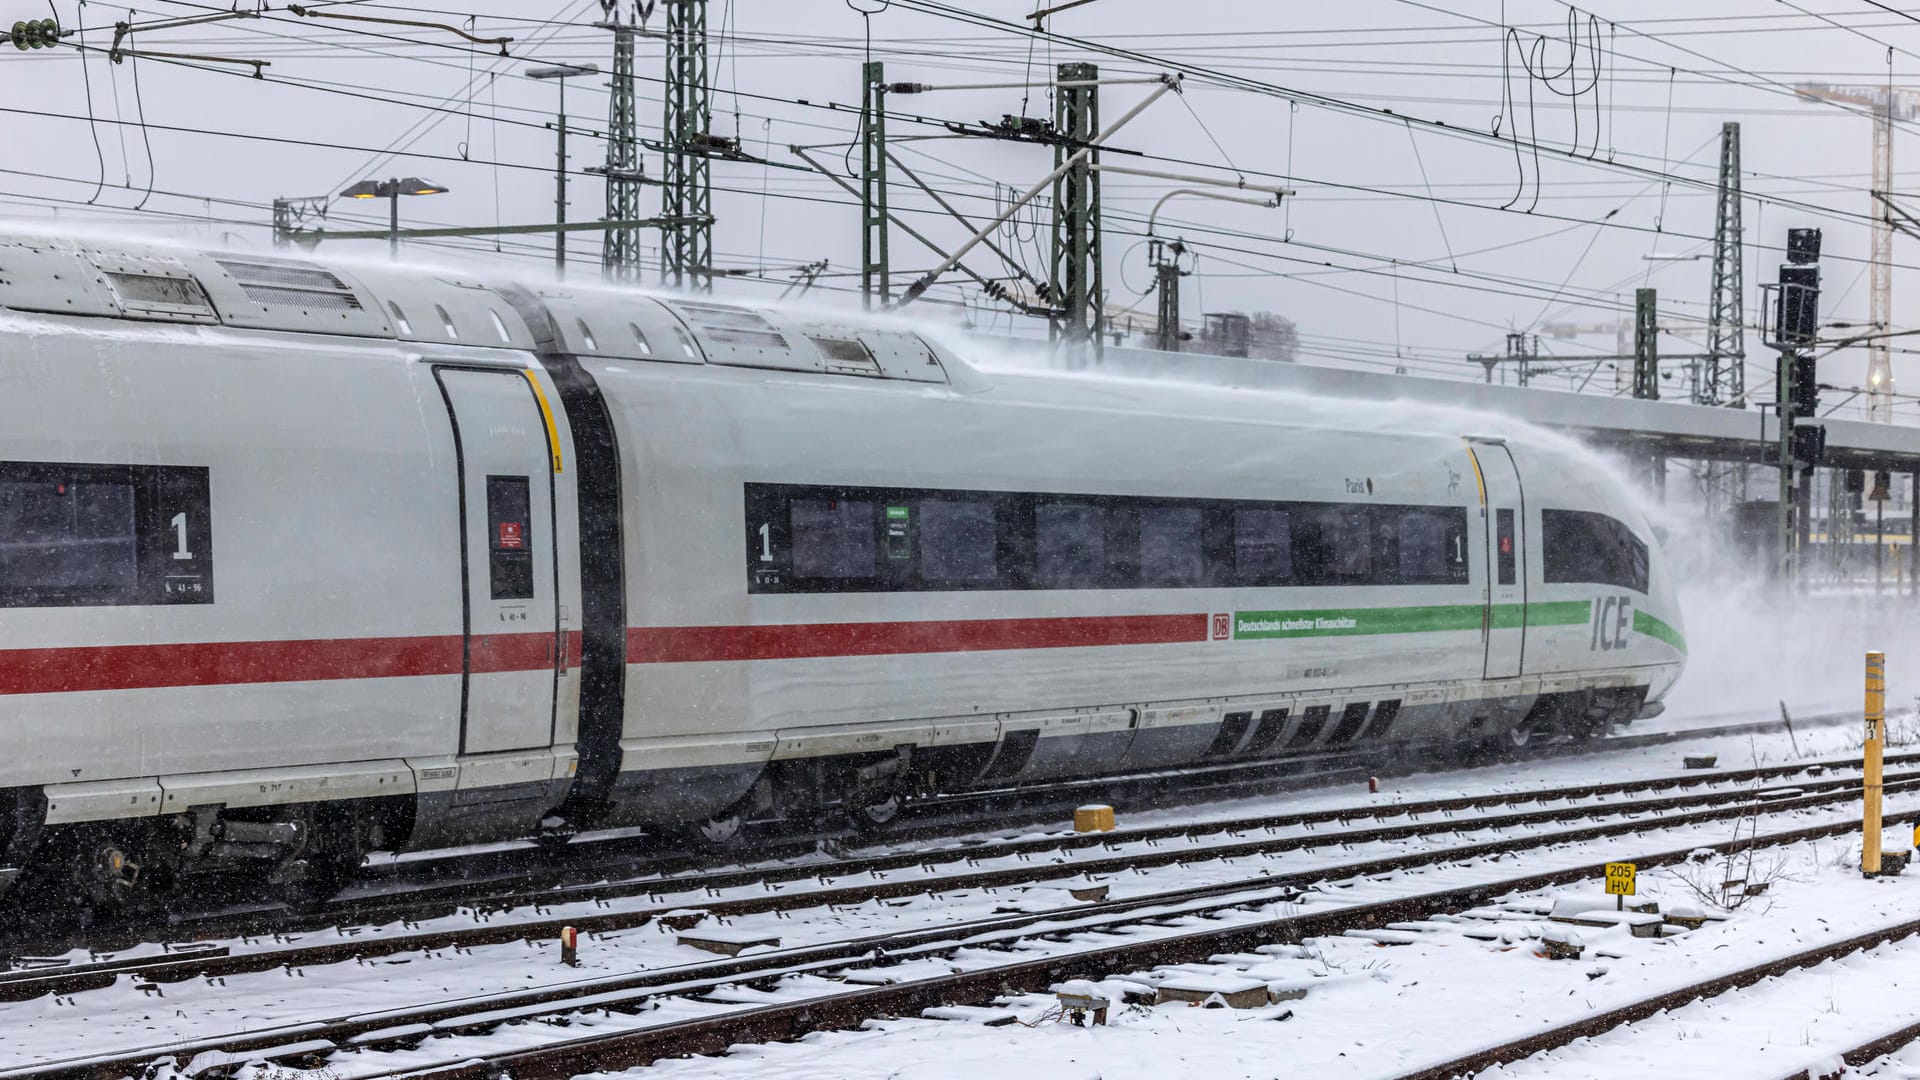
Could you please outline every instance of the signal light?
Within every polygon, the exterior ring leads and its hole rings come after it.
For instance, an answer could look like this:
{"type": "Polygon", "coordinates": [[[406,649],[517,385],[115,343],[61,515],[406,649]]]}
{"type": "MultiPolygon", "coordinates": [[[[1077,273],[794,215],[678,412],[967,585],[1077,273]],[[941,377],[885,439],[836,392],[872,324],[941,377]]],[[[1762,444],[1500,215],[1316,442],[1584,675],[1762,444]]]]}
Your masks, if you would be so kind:
{"type": "Polygon", "coordinates": [[[1777,333],[1782,342],[1795,346],[1810,346],[1816,341],[1818,330],[1818,309],[1820,294],[1820,267],[1813,265],[1782,265],[1779,270],[1779,292],[1775,317],[1777,333]]]}
{"type": "Polygon", "coordinates": [[[1803,424],[1794,426],[1791,432],[1791,456],[1802,465],[1816,465],[1823,459],[1826,439],[1826,428],[1820,425],[1803,424]]]}
{"type": "Polygon", "coordinates": [[[1818,228],[1789,228],[1788,233],[1787,258],[1789,263],[1799,265],[1816,263],[1820,258],[1822,242],[1822,231],[1818,228]]]}
{"type": "Polygon", "coordinates": [[[58,44],[60,29],[56,19],[48,19],[17,21],[11,26],[10,39],[16,48],[22,50],[52,47],[58,44]]]}

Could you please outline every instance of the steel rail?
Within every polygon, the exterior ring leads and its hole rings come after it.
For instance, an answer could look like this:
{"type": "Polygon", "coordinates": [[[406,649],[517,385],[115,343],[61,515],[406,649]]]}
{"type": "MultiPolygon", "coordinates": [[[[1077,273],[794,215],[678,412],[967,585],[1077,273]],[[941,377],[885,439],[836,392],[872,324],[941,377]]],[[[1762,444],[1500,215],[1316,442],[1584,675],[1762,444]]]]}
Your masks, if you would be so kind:
{"type": "MultiPolygon", "coordinates": [[[[313,911],[296,911],[274,900],[237,910],[198,911],[170,916],[164,925],[177,936],[224,937],[323,930],[352,921],[422,921],[468,908],[484,913],[571,899],[590,900],[631,896],[650,878],[687,884],[711,859],[684,853],[633,852],[634,840],[603,839],[540,852],[546,865],[530,871],[524,864],[531,846],[494,856],[464,856],[416,864],[427,876],[392,892],[342,896],[313,911]],[[450,882],[445,871],[456,868],[465,872],[450,882]]],[[[1283,784],[1292,779],[1309,791],[1331,783],[1432,772],[1430,761],[1346,766],[1356,756],[1345,754],[1088,780],[1065,781],[1036,788],[1001,789],[951,797],[912,809],[923,821],[885,834],[890,843],[978,832],[983,816],[1009,828],[1056,821],[1063,808],[1094,796],[1138,809],[1193,805],[1195,799],[1274,795],[1297,789],[1283,784]],[[1332,762],[1336,770],[1302,775],[1298,769],[1332,762]]],[[[816,860],[812,867],[747,866],[737,871],[700,874],[689,886],[721,888],[771,879],[801,878],[835,867],[844,872],[880,870],[921,861],[919,854],[819,859],[820,845],[843,837],[845,831],[782,836],[752,853],[767,858],[797,856],[816,860]]],[[[1658,788],[1668,781],[1657,780],[1403,804],[1275,819],[1274,825],[1518,803],[1530,800],[1658,788]]],[[[54,956],[77,949],[103,955],[139,946],[142,923],[126,922],[95,926],[78,936],[49,938],[43,932],[0,934],[0,957],[54,956]]],[[[1527,757],[1571,756],[1776,728],[1772,720],[1674,732],[1531,745],[1527,757]]],[[[1847,767],[1852,763],[1835,761],[1673,777],[1676,784],[1790,775],[1802,768],[1847,767]]],[[[1807,716],[1803,725],[1851,721],[1849,714],[1807,716]]],[[[367,877],[361,886],[373,886],[381,878],[367,877]]],[[[1920,758],[1895,756],[1890,763],[1920,758]]]]}
{"type": "MultiPolygon", "coordinates": [[[[1719,802],[1856,789],[1858,777],[1824,779],[1783,789],[1734,789],[1594,805],[1573,805],[1515,813],[1242,841],[1150,852],[1118,850],[1133,845],[1350,821],[1357,817],[1396,818],[1530,802],[1561,801],[1706,784],[1725,785],[1835,767],[1841,763],[1822,762],[1711,774],[1681,775],[1567,789],[1551,789],[1366,808],[1344,808],[1146,828],[1123,832],[1058,835],[928,853],[904,852],[823,865],[745,869],[685,878],[666,878],[559,889],[512,905],[543,908],[563,903],[598,902],[648,896],[655,908],[381,937],[237,954],[205,944],[174,945],[167,954],[143,958],[119,958],[69,967],[32,966],[0,973],[0,1001],[71,994],[112,985],[123,973],[170,981],[357,960],[398,953],[552,938],[566,925],[589,935],[633,928],[690,905],[662,903],[661,896],[816,879],[820,888],[692,905],[711,915],[721,917],[857,903],[950,890],[1027,884],[1071,874],[1094,874],[1297,850],[1677,809],[1719,802]],[[892,870],[1042,855],[1105,848],[1104,858],[840,886],[826,882],[892,870]]],[[[421,922],[418,908],[388,913],[421,922]]],[[[1896,774],[1893,781],[1920,781],[1917,772],[1896,774]]],[[[1920,761],[1920,754],[1896,755],[1894,762],[1920,761]]]]}
{"type": "MultiPolygon", "coordinates": [[[[1057,835],[932,853],[905,852],[822,866],[739,870],[689,878],[595,885],[555,891],[537,898],[536,907],[648,897],[656,906],[636,910],[378,937],[237,954],[207,944],[176,946],[167,954],[143,958],[120,958],[63,968],[35,966],[0,973],[0,1002],[108,987],[125,973],[168,982],[358,960],[397,953],[551,938],[568,926],[589,934],[631,929],[692,906],[717,918],[857,903],[944,891],[1028,884],[1075,874],[1097,874],[1298,850],[1694,807],[1724,801],[1857,790],[1858,777],[1827,779],[1783,789],[1733,789],[1595,805],[1573,805],[1515,813],[1240,841],[1158,851],[1123,851],[1135,845],[1348,821],[1356,817],[1393,818],[1520,802],[1575,800],[1600,795],[1712,783],[1729,784],[1823,767],[1813,765],[1752,770],[1720,776],[1679,776],[1581,788],[1446,799],[1353,811],[1339,809],[1148,828],[1128,832],[1057,835]],[[802,881],[815,878],[820,888],[706,903],[665,903],[662,896],[802,881]],[[1107,856],[982,872],[963,868],[984,861],[1094,849],[1106,848],[1107,856]],[[827,881],[920,866],[930,870],[944,862],[962,869],[955,874],[832,886],[827,881]]],[[[1920,781],[1920,772],[1894,774],[1893,781],[1920,781]]],[[[1919,753],[1895,758],[1920,761],[1919,753]]]]}
{"type": "Polygon", "coordinates": [[[1780,1080],[1836,1080],[1847,1075],[1848,1070],[1866,1065],[1884,1056],[1900,1051],[1920,1039],[1920,1022],[1890,1031],[1842,1052],[1838,1056],[1845,1066],[1839,1070],[1817,1070],[1811,1066],[1788,1074],[1780,1080]]]}
{"type": "MultiPolygon", "coordinates": [[[[1883,927],[1700,981],[1521,1038],[1476,1051],[1433,1066],[1400,1075],[1396,1080],[1441,1080],[1470,1075],[1562,1047],[1582,1038],[1589,1038],[1728,991],[1744,988],[1791,972],[1920,934],[1920,918],[1883,927]]],[[[1883,1036],[1843,1054],[1848,1064],[1863,1064],[1920,1036],[1920,1023],[1883,1036]]],[[[1804,1068],[1791,1076],[1820,1080],[1804,1068]]]]}
{"type": "MultiPolygon", "coordinates": [[[[364,1080],[385,1076],[415,1076],[446,1080],[561,1080],[579,1074],[641,1067],[664,1057],[722,1053],[741,1043],[794,1040],[813,1031],[853,1028],[876,1016],[910,1015],[935,1006],[980,1004],[1006,995],[1041,991],[1067,979],[1094,978],[1150,966],[1204,961],[1217,954],[1383,926],[1429,913],[1464,910],[1502,892],[1525,892],[1598,877],[1606,863],[1594,864],[1330,911],[1289,916],[1231,927],[1211,928],[1144,942],[1132,942],[920,980],[853,990],[823,998],[751,1008],[728,1014],[631,1031],[581,1037],[534,1048],[470,1057],[456,1064],[379,1073],[356,1073],[364,1080]]],[[[1634,856],[1633,861],[1644,867],[1683,862],[1703,847],[1727,854],[1757,844],[1770,846],[1845,834],[1857,829],[1857,822],[1845,821],[1745,839],[1634,856]]],[[[1416,1076],[1429,1080],[1466,1074],[1473,1065],[1456,1062],[1416,1076]]],[[[1920,919],[1899,928],[1904,933],[1920,932],[1920,919]]]]}
{"type": "MultiPolygon", "coordinates": [[[[0,1077],[30,1080],[109,1080],[135,1072],[161,1054],[269,1052],[297,1040],[310,1051],[320,1041],[367,1046],[386,1031],[399,1041],[593,1007],[635,1006],[663,994],[697,994],[750,977],[758,981],[857,962],[943,954],[1003,941],[1009,945],[1042,933],[1083,932],[1163,919],[1234,910],[1296,896],[1299,890],[1329,880],[1391,873],[1539,847],[1646,831],[1647,822],[1635,820],[1394,856],[1284,875],[1267,875],[1088,904],[1071,909],[1021,914],[742,957],[729,961],[577,982],[568,986],[505,993],[474,1000],[280,1027],[4,1071],[0,1077]]],[[[650,1054],[700,1052],[697,1046],[725,1031],[728,1043],[762,1038],[762,1020],[836,1028],[858,1022],[849,1003],[882,1003],[858,1019],[888,1011],[890,986],[617,1036],[604,1036],[587,1042],[638,1038],[650,1054]],[[674,1050],[675,1042],[647,1042],[655,1031],[678,1031],[698,1045],[674,1050]]],[[[1407,912],[1472,906],[1494,895],[1597,877],[1604,864],[1591,865],[1262,922],[1269,932],[1292,926],[1292,936],[1263,936],[1261,944],[1373,926],[1410,917],[1407,912]]],[[[1661,819],[1658,828],[1808,808],[1853,797],[1850,790],[1771,802],[1750,801],[1661,819]]],[[[933,997],[920,1006],[966,1003],[994,995],[1010,968],[994,966],[988,979],[977,973],[930,980],[916,987],[973,988],[948,1001],[933,997]]],[[[1099,967],[1085,957],[1107,957],[1113,949],[1012,966],[1018,980],[1037,971],[1072,971],[1051,978],[1098,977],[1099,967]]],[[[1849,831],[1858,827],[1850,820],[1729,842],[1724,849],[1784,843],[1849,831]]],[[[1164,941],[1240,940],[1237,927],[1124,946],[1159,964],[1164,941]]],[[[480,1072],[453,1075],[497,1076],[503,1068],[519,1080],[562,1073],[521,1072],[522,1062],[491,1058],[480,1072]]],[[[1696,845],[1634,860],[1646,866],[1674,862],[1708,845],[1696,845]]],[[[1920,790],[1920,780],[1905,779],[1889,787],[1920,790]]],[[[621,1055],[619,1069],[647,1063],[621,1055]]],[[[1212,951],[1250,946],[1214,945],[1212,951]]]]}

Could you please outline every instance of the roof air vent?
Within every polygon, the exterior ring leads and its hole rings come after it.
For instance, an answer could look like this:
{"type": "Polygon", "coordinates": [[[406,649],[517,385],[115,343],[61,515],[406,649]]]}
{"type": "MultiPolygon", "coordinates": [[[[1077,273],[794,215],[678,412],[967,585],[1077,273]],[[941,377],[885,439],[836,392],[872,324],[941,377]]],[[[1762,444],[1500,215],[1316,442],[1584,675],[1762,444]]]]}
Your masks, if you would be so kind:
{"type": "Polygon", "coordinates": [[[788,349],[788,341],[766,319],[747,309],[723,305],[680,301],[675,305],[705,338],[715,343],[754,348],[788,349]]]}
{"type": "Polygon", "coordinates": [[[819,349],[826,363],[826,370],[830,373],[876,377],[881,377],[883,372],[879,364],[865,344],[857,340],[809,336],[809,340],[819,349]]]}
{"type": "Polygon", "coordinates": [[[272,263],[231,260],[216,260],[236,281],[249,299],[264,305],[295,307],[311,311],[339,311],[360,310],[362,305],[352,288],[332,273],[319,267],[276,262],[272,263]]]}
{"type": "Polygon", "coordinates": [[[196,317],[212,319],[215,313],[199,283],[190,277],[107,271],[105,277],[123,308],[129,313],[196,317]]]}

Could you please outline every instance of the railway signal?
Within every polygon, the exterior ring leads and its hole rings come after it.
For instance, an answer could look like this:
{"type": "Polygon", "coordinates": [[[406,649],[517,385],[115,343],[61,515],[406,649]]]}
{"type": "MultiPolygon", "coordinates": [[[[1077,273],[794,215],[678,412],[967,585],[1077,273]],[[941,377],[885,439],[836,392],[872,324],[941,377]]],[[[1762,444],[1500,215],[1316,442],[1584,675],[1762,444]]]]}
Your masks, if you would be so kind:
{"type": "Polygon", "coordinates": [[[1777,543],[1777,573],[1781,582],[1791,588],[1796,566],[1794,507],[1797,487],[1803,492],[1811,476],[1810,467],[1819,463],[1824,452],[1825,428],[1796,421],[1817,417],[1819,389],[1815,360],[1810,351],[1816,340],[1818,327],[1821,233],[1820,229],[1788,229],[1787,262],[1780,266],[1777,282],[1762,287],[1773,295],[1762,311],[1770,313],[1772,326],[1764,327],[1767,344],[1780,352],[1776,375],[1779,428],[1778,461],[1780,472],[1777,543]]]}

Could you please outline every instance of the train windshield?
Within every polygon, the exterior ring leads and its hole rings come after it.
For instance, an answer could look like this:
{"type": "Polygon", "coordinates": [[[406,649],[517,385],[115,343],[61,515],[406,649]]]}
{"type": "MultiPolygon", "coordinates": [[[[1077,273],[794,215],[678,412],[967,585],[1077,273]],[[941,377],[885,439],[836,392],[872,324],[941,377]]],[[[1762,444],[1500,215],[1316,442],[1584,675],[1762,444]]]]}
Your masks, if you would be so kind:
{"type": "Polygon", "coordinates": [[[1619,586],[1644,593],[1648,591],[1649,547],[1623,523],[1606,515],[1587,511],[1548,509],[1542,511],[1544,576],[1547,583],[1590,583],[1619,586]]]}

